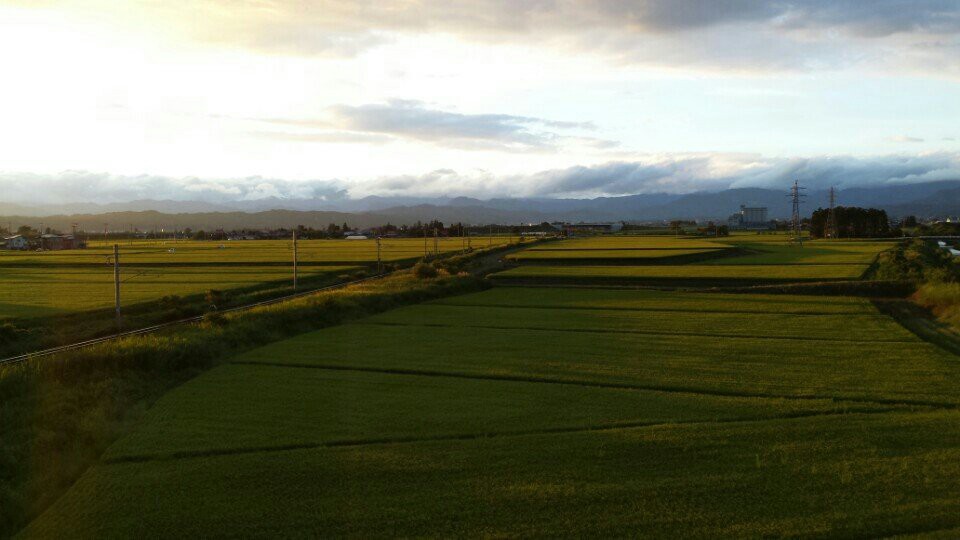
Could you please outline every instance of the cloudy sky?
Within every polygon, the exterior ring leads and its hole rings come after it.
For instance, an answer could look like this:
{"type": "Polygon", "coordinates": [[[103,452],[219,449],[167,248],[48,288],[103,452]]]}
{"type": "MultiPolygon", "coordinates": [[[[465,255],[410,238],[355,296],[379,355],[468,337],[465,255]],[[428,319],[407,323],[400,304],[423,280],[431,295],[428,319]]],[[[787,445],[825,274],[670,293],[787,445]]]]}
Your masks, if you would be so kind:
{"type": "Polygon", "coordinates": [[[589,196],[665,191],[678,192],[752,185],[778,187],[795,177],[812,185],[854,185],[960,178],[960,0],[397,0],[0,0],[0,198],[54,198],[80,192],[97,199],[220,197],[225,198],[362,196],[366,195],[589,196]]]}

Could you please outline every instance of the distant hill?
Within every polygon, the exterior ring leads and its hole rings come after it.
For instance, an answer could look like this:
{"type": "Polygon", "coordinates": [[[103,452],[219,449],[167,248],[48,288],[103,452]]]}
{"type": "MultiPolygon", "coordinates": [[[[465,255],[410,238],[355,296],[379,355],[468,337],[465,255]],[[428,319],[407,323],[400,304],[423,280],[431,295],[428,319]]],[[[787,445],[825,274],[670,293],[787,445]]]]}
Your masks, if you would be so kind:
{"type": "MultiPolygon", "coordinates": [[[[739,188],[712,192],[699,192],[681,195],[660,193],[587,199],[509,198],[483,200],[474,198],[370,197],[334,201],[318,199],[265,199],[218,204],[195,201],[154,201],[148,200],[103,204],[81,202],[63,205],[34,206],[0,203],[0,222],[38,226],[41,216],[45,225],[67,231],[72,222],[87,230],[102,230],[104,222],[118,230],[130,229],[151,230],[160,228],[225,229],[305,226],[324,227],[331,222],[368,227],[390,222],[397,225],[438,219],[446,223],[460,221],[472,224],[499,223],[536,223],[544,221],[655,221],[675,219],[725,219],[742,205],[768,207],[771,218],[787,218],[790,211],[790,203],[785,190],[758,188],[739,188]]],[[[885,209],[893,216],[913,215],[926,216],[960,215],[960,184],[959,180],[851,188],[838,191],[837,204],[848,206],[871,206],[885,209]]],[[[829,204],[827,190],[809,190],[803,206],[805,215],[829,204]]]]}

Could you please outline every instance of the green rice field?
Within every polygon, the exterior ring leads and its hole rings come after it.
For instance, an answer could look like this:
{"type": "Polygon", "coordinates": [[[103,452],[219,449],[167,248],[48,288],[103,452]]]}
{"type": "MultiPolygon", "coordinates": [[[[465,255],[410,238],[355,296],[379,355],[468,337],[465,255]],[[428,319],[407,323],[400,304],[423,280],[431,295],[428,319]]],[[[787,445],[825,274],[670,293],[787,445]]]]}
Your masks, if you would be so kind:
{"type": "Polygon", "coordinates": [[[521,265],[493,276],[506,282],[512,281],[581,284],[591,283],[648,284],[677,283],[687,285],[711,285],[846,280],[854,280],[862,277],[879,254],[894,245],[889,241],[805,241],[802,246],[791,244],[784,235],[738,235],[709,239],[677,237],[599,237],[580,238],[542,245],[511,255],[510,260],[521,265]]]}
{"type": "Polygon", "coordinates": [[[23,538],[166,536],[222,537],[349,536],[437,536],[880,537],[960,528],[960,365],[956,357],[916,337],[862,298],[667,291],[502,287],[410,306],[277,342],[239,355],[164,395],[130,434],[115,442],[66,494],[21,533],[23,538]]]}
{"type": "MultiPolygon", "coordinates": [[[[30,318],[108,308],[114,306],[114,280],[113,269],[105,266],[89,268],[65,266],[56,268],[44,267],[0,267],[0,319],[30,318]]],[[[292,267],[228,265],[224,266],[151,267],[147,266],[123,268],[121,275],[121,306],[128,306],[170,295],[184,296],[202,294],[211,289],[226,290],[254,287],[259,285],[292,283],[292,267]]],[[[326,275],[337,275],[358,270],[360,266],[306,266],[298,270],[300,279],[305,279],[326,275]]]]}
{"type": "MultiPolygon", "coordinates": [[[[171,265],[280,264],[290,264],[293,256],[291,240],[222,241],[162,240],[119,240],[120,256],[123,264],[146,265],[171,265]]],[[[298,259],[301,264],[354,264],[375,262],[377,257],[376,240],[298,240],[298,259]]],[[[112,260],[113,242],[91,241],[87,249],[39,252],[0,251],[0,267],[18,265],[44,266],[49,265],[106,265],[112,260]]],[[[434,252],[434,239],[396,238],[381,240],[381,260],[386,261],[414,260],[434,252]]],[[[518,237],[469,237],[470,247],[479,248],[515,243],[518,237]]],[[[457,252],[467,247],[468,239],[454,238],[438,238],[436,248],[441,253],[457,252]]]]}
{"type": "MultiPolygon", "coordinates": [[[[170,295],[202,295],[209,289],[228,290],[292,283],[292,241],[153,241],[119,241],[121,268],[121,303],[125,306],[151,301],[170,295]]],[[[0,251],[0,319],[36,318],[112,307],[114,303],[112,244],[94,240],[88,249],[39,252],[0,251]]],[[[323,276],[333,277],[372,267],[377,261],[376,240],[303,240],[298,242],[299,277],[305,280],[323,276]]],[[[424,255],[423,239],[382,239],[381,260],[388,263],[413,261],[424,255]]],[[[437,250],[442,253],[458,252],[467,245],[467,240],[458,238],[442,238],[437,241],[437,250]]],[[[480,248],[516,242],[517,237],[470,238],[471,247],[480,248]]],[[[426,248],[429,253],[434,253],[434,240],[429,237],[426,248]]]]}

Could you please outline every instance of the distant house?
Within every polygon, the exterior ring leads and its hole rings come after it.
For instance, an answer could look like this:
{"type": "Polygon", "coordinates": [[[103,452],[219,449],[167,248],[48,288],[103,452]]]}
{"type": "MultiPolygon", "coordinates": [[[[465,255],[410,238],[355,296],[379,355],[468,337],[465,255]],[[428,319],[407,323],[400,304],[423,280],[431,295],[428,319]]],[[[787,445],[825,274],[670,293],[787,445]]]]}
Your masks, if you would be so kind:
{"type": "Polygon", "coordinates": [[[623,226],[622,222],[587,223],[581,222],[579,223],[571,223],[561,224],[558,228],[562,228],[567,234],[571,236],[577,233],[610,233],[619,232],[623,226]]]}
{"type": "Polygon", "coordinates": [[[24,236],[20,235],[14,235],[16,236],[11,236],[4,239],[6,244],[6,249],[11,250],[25,250],[29,249],[29,242],[24,236]]]}
{"type": "Polygon", "coordinates": [[[84,243],[78,240],[72,235],[45,234],[40,237],[40,247],[44,250],[59,250],[76,249],[85,247],[84,243]]]}
{"type": "Polygon", "coordinates": [[[367,236],[360,234],[351,234],[346,236],[345,237],[346,240],[367,240],[368,238],[367,236]]]}

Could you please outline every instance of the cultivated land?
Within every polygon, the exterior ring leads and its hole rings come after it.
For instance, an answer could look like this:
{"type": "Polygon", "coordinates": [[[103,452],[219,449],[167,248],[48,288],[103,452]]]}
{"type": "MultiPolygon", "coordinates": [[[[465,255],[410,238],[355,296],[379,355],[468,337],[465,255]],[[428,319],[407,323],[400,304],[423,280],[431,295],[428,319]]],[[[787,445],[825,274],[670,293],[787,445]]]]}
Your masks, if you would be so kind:
{"type": "MultiPolygon", "coordinates": [[[[41,267],[0,268],[0,318],[27,318],[78,312],[113,307],[114,281],[113,269],[105,266],[86,268],[65,266],[57,268],[41,267]]],[[[292,281],[292,270],[281,267],[232,265],[228,266],[196,266],[126,267],[121,274],[122,306],[128,306],[170,295],[188,296],[202,294],[211,289],[224,290],[255,287],[259,285],[292,281]]],[[[300,270],[300,277],[305,278],[333,275],[360,270],[360,266],[306,266],[300,270]]]]}
{"type": "Polygon", "coordinates": [[[960,525],[960,365],[956,357],[916,338],[865,300],[852,298],[630,290],[500,288],[402,308],[300,336],[242,354],[165,395],[147,414],[139,428],[113,445],[58,502],[23,532],[24,537],[134,536],[162,531],[171,536],[657,535],[662,536],[875,536],[954,529],[960,525]]]}
{"type": "Polygon", "coordinates": [[[676,237],[639,237],[625,236],[578,238],[541,246],[512,255],[510,259],[522,266],[495,275],[496,280],[576,284],[642,284],[729,285],[860,279],[865,274],[879,253],[891,247],[891,242],[875,241],[806,241],[802,248],[790,245],[783,235],[738,234],[733,236],[711,239],[676,237]]]}
{"type": "MultiPolygon", "coordinates": [[[[120,245],[122,304],[129,306],[171,295],[187,296],[204,294],[208,290],[256,289],[258,285],[273,287],[283,282],[292,282],[292,243],[288,241],[121,241],[120,245]]],[[[0,251],[0,320],[50,316],[112,307],[114,303],[112,244],[92,240],[89,249],[79,250],[37,252],[0,251]]],[[[373,267],[377,259],[376,240],[300,240],[298,244],[299,273],[307,286],[311,278],[334,278],[339,275],[373,267]]],[[[424,256],[424,241],[420,239],[383,239],[381,247],[381,260],[388,263],[410,262],[424,256]]],[[[473,247],[482,248],[516,242],[516,237],[474,237],[469,240],[473,247]]],[[[436,243],[439,253],[450,253],[462,250],[467,241],[458,238],[442,238],[436,243]]],[[[433,254],[434,240],[429,237],[426,249],[433,254]]]]}

